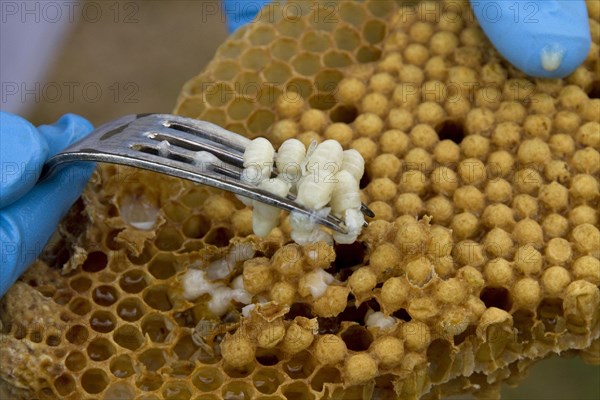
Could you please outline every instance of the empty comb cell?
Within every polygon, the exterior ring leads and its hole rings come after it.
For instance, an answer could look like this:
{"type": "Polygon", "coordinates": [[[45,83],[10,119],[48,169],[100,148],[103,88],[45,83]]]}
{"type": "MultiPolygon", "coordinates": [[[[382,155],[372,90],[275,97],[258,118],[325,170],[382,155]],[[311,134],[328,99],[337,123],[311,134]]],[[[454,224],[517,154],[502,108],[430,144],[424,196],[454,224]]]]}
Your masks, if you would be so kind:
{"type": "MultiPolygon", "coordinates": [[[[501,383],[519,383],[534,363],[554,353],[581,354],[585,361],[598,364],[600,256],[598,215],[600,139],[597,119],[599,62],[593,51],[571,76],[555,81],[528,78],[510,65],[491,47],[467,3],[363,1],[282,3],[269,9],[287,18],[260,18],[225,41],[205,70],[184,85],[174,112],[184,116],[208,120],[257,140],[249,160],[261,164],[254,172],[259,182],[297,162],[302,167],[289,183],[302,179],[306,150],[313,141],[323,146],[314,161],[339,163],[341,183],[330,192],[332,212],[363,230],[345,242],[310,219],[280,213],[259,235],[252,233],[252,211],[235,196],[175,178],[121,166],[99,165],[83,196],[83,210],[72,210],[59,231],[63,253],[49,248],[1,300],[0,392],[11,398],[269,399],[376,398],[414,399],[450,396],[500,397],[501,383]],[[362,228],[358,204],[367,204],[378,214],[362,228]],[[329,140],[339,142],[335,149],[323,145],[329,140]],[[122,177],[136,177],[134,186],[122,177]]],[[[600,10],[597,0],[587,3],[593,48],[597,50],[600,10]]],[[[551,70],[561,56],[551,48],[540,60],[551,70]]],[[[301,195],[311,201],[320,194],[313,189],[301,195]]],[[[158,151],[167,154],[170,146],[159,142],[158,151]]],[[[197,154],[197,163],[211,162],[204,154],[197,154]]]]}

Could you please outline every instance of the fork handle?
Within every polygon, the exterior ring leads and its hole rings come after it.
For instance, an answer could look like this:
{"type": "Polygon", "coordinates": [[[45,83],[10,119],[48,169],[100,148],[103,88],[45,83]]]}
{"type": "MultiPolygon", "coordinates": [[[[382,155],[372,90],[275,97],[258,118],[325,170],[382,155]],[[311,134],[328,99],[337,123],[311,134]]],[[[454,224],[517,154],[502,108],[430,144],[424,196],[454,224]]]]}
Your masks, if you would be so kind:
{"type": "MultiPolygon", "coordinates": [[[[102,158],[102,153],[98,152],[98,157],[86,153],[93,152],[93,148],[98,146],[98,137],[109,137],[124,130],[132,122],[149,114],[130,114],[108,122],[95,129],[92,134],[68,147],[61,152],[48,159],[44,165],[38,181],[43,181],[51,177],[60,164],[71,161],[99,161],[103,162],[102,158]],[[85,148],[86,152],[80,152],[85,148]]],[[[107,163],[112,161],[103,161],[107,163]]]]}

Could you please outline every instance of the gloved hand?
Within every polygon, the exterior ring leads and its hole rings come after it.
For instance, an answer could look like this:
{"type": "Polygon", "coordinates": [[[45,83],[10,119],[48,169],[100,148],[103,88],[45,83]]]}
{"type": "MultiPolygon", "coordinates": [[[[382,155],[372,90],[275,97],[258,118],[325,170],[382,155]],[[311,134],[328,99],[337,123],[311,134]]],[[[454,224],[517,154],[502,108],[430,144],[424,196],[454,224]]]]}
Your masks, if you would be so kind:
{"type": "Polygon", "coordinates": [[[528,75],[545,78],[562,78],[573,72],[586,58],[591,45],[591,37],[585,0],[517,0],[507,1],[485,0],[471,0],[472,8],[482,28],[496,48],[509,62],[528,75]]]}
{"type": "Polygon", "coordinates": [[[63,116],[54,125],[43,125],[37,128],[21,117],[4,112],[0,112],[0,280],[0,298],[41,252],[60,220],[81,193],[95,167],[94,163],[85,162],[69,164],[58,170],[53,176],[42,182],[36,183],[46,159],[87,135],[94,127],[82,117],[70,114],[63,116]]]}
{"type": "MultiPolygon", "coordinates": [[[[472,8],[482,28],[496,48],[509,62],[527,74],[535,77],[552,78],[562,78],[573,72],[586,58],[591,45],[591,37],[585,0],[471,0],[472,8]]],[[[270,1],[264,0],[223,0],[224,11],[227,18],[229,34],[254,19],[260,7],[270,1]]]]}
{"type": "Polygon", "coordinates": [[[229,34],[233,33],[237,29],[250,22],[257,16],[259,10],[266,4],[270,2],[270,0],[223,0],[222,3],[223,10],[226,17],[226,22],[229,34]]]}

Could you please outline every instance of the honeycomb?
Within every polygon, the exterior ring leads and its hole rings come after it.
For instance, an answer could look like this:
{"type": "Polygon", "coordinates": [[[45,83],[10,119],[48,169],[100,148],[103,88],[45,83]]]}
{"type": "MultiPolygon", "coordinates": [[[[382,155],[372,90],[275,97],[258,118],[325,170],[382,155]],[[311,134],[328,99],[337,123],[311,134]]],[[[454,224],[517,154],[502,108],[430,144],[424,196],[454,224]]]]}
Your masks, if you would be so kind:
{"type": "Polygon", "coordinates": [[[323,243],[301,246],[291,243],[288,217],[264,239],[253,236],[251,211],[231,195],[177,179],[113,165],[101,165],[48,248],[0,302],[2,398],[29,399],[283,399],[432,398],[469,393],[482,398],[497,398],[502,383],[517,384],[532,364],[554,353],[580,355],[587,363],[600,363],[600,232],[598,228],[600,149],[600,2],[588,0],[593,45],[584,64],[566,79],[534,79],[521,74],[498,55],[478,26],[467,2],[399,2],[379,1],[289,2],[264,8],[257,22],[240,29],[223,44],[206,70],[186,83],[174,111],[180,115],[207,120],[250,137],[266,136],[276,145],[293,136],[305,142],[333,139],[360,152],[368,165],[361,186],[362,200],[377,214],[355,244],[330,246],[323,243]],[[241,245],[253,247],[251,258],[233,260],[231,273],[222,279],[224,285],[242,285],[253,297],[251,306],[232,301],[222,316],[208,309],[209,293],[191,302],[183,297],[182,280],[189,269],[206,269],[241,245]],[[320,297],[312,297],[310,275],[323,270],[336,277],[320,297]]]}

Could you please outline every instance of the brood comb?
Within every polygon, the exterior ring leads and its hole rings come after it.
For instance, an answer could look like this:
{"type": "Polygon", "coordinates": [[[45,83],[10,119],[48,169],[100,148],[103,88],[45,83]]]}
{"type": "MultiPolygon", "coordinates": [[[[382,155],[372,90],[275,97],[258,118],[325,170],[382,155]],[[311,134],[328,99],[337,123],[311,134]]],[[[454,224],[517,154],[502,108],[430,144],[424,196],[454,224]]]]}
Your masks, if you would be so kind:
{"type": "Polygon", "coordinates": [[[367,161],[367,176],[361,183],[363,200],[377,215],[353,246],[291,245],[287,216],[266,239],[252,236],[251,211],[230,195],[169,177],[107,165],[100,166],[79,202],[60,227],[61,236],[2,299],[1,374],[3,391],[12,398],[198,399],[433,398],[459,393],[498,398],[501,383],[518,381],[532,363],[554,353],[575,352],[591,363],[598,363],[600,286],[599,178],[600,2],[589,0],[588,6],[593,43],[587,59],[570,77],[560,80],[531,79],[512,68],[494,50],[472,16],[468,2],[398,2],[378,1],[290,2],[263,11],[259,21],[237,31],[221,47],[207,69],[185,85],[175,110],[180,115],[208,120],[252,138],[264,135],[276,145],[293,136],[305,142],[327,138],[359,151],[367,161]],[[181,279],[189,269],[205,269],[221,264],[232,270],[221,286],[240,285],[253,296],[254,309],[232,301],[222,317],[214,316],[207,307],[210,293],[191,302],[184,299],[181,279]],[[326,282],[321,270],[331,273],[336,280],[326,282]],[[239,248],[252,249],[241,257],[239,248]]]}

